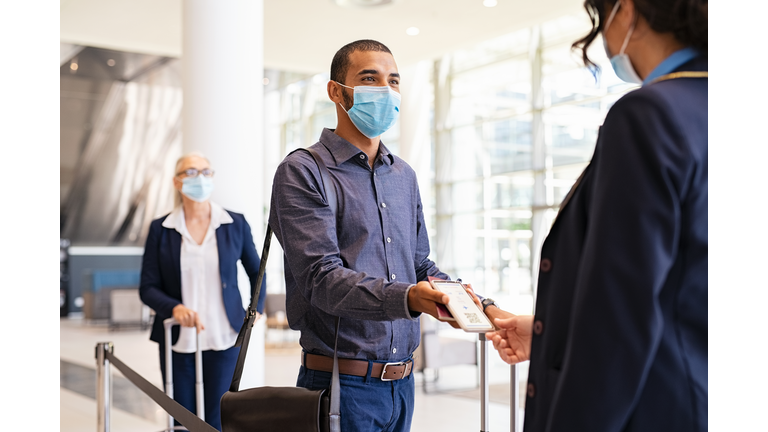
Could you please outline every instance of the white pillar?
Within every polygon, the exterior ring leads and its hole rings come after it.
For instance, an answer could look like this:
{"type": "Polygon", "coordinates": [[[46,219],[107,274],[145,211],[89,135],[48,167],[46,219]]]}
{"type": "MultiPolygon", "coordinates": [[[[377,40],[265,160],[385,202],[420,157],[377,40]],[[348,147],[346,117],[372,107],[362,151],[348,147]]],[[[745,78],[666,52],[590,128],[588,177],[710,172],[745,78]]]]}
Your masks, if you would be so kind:
{"type": "MultiPolygon", "coordinates": [[[[264,239],[263,142],[262,114],[263,98],[263,0],[183,0],[183,30],[182,75],[184,97],[183,118],[183,152],[201,151],[208,157],[215,171],[215,188],[211,199],[230,210],[244,214],[251,227],[257,249],[260,254],[264,239]]],[[[261,323],[254,328],[242,381],[241,389],[264,385],[264,327],[261,323]]],[[[245,302],[249,300],[249,281],[240,268],[239,283],[245,302]]]]}

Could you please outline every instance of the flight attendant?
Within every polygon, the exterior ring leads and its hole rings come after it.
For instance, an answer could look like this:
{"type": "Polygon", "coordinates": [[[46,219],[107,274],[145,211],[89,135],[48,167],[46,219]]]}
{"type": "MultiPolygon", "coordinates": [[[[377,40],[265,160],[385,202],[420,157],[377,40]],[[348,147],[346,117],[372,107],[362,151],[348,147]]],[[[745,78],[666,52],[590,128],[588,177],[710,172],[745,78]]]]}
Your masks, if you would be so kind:
{"type": "Polygon", "coordinates": [[[610,108],[598,136],[594,157],[564,201],[541,252],[535,315],[496,320],[501,331],[488,334],[503,359],[511,364],[530,359],[524,428],[525,432],[592,431],[706,431],[708,412],[707,304],[708,286],[708,120],[707,0],[587,0],[584,5],[593,23],[592,31],[573,46],[582,49],[585,65],[593,65],[585,51],[601,33],[610,62],[619,78],[642,86],[624,96],[610,108]]]}

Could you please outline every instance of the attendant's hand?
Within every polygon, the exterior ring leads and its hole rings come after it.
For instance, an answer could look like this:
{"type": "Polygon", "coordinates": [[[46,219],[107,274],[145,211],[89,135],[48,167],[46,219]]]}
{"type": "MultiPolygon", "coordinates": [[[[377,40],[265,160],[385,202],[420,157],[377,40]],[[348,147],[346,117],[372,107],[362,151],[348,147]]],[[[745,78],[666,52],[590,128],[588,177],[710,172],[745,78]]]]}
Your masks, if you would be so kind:
{"type": "Polygon", "coordinates": [[[255,317],[254,322],[257,322],[262,316],[262,314],[258,312],[255,312],[255,317]]]}
{"type": "MultiPolygon", "coordinates": [[[[438,315],[436,305],[437,303],[445,305],[450,301],[448,295],[434,289],[429,282],[421,281],[411,288],[408,293],[408,306],[409,310],[422,313],[426,313],[438,319],[438,315]]],[[[455,328],[460,328],[455,321],[441,321],[449,324],[455,328]]]]}
{"type": "MultiPolygon", "coordinates": [[[[502,360],[509,364],[516,364],[530,359],[531,340],[532,336],[533,315],[514,315],[508,318],[492,318],[498,330],[494,332],[490,332],[486,333],[486,338],[492,341],[502,360]]],[[[491,305],[486,311],[490,312],[491,308],[501,311],[491,305]]]]}
{"type": "Polygon", "coordinates": [[[173,308],[173,317],[179,322],[181,326],[186,327],[197,327],[197,333],[205,329],[204,326],[200,320],[198,314],[193,310],[186,307],[181,303],[173,308]]]}
{"type": "Polygon", "coordinates": [[[465,290],[471,297],[481,310],[483,309],[482,303],[478,296],[475,294],[471,284],[464,284],[465,288],[465,290]]]}

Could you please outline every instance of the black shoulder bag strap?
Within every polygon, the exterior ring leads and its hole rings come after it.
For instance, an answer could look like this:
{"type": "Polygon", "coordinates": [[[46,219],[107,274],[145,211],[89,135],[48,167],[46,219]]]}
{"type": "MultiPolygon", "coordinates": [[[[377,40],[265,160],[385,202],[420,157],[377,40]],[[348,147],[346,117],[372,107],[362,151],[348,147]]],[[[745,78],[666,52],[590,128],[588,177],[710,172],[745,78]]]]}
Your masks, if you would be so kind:
{"type": "MultiPolygon", "coordinates": [[[[256,308],[266,268],[270,245],[273,232],[268,224],[256,284],[246,316],[245,320],[234,345],[241,347],[229,391],[236,392],[239,388],[252,328],[255,322],[256,308]]],[[[331,432],[340,432],[340,388],[338,366],[337,348],[339,327],[339,317],[336,317],[336,332],[334,346],[334,353],[330,400],[330,422],[331,432]]],[[[329,171],[316,150],[310,147],[305,149],[298,149],[310,153],[319,168],[326,200],[335,216],[338,208],[336,192],[331,179],[329,171]]]]}

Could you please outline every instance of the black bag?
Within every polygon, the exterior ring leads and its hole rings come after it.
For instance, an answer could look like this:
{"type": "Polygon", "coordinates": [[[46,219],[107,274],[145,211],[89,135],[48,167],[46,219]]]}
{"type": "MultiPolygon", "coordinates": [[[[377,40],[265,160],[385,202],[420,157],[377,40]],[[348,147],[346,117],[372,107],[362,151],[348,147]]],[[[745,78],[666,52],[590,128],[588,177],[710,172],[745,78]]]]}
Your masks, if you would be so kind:
{"type": "MultiPolygon", "coordinates": [[[[245,321],[239,333],[235,346],[241,347],[230,389],[221,397],[221,423],[223,432],[279,431],[284,432],[341,432],[340,423],[340,389],[336,349],[340,319],[336,318],[336,337],[331,388],[324,390],[310,390],[298,387],[260,387],[239,391],[239,387],[252,327],[255,321],[256,307],[265,271],[272,234],[271,226],[267,226],[267,232],[254,294],[252,296],[245,321]]],[[[315,150],[311,149],[304,149],[312,155],[319,167],[327,201],[335,213],[337,207],[335,192],[326,167],[315,150]]]]}

